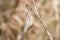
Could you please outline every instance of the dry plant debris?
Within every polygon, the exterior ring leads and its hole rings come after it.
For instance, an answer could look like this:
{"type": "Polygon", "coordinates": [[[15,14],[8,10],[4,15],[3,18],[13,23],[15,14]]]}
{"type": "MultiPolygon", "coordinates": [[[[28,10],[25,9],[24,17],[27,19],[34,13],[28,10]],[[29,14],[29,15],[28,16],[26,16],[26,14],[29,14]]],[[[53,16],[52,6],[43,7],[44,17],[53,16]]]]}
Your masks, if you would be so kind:
{"type": "MultiPolygon", "coordinates": [[[[32,25],[34,21],[32,14],[33,13],[32,10],[28,4],[25,4],[26,10],[27,8],[28,13],[26,21],[26,24],[24,28],[23,32],[19,33],[17,37],[18,40],[21,40],[23,36],[28,30],[32,25]]],[[[40,22],[47,33],[50,38],[50,40],[53,40],[52,36],[46,28],[45,25],[39,15],[37,9],[36,4],[35,6],[35,2],[36,1],[32,0],[34,5],[35,11],[34,15],[37,17],[40,22]]]]}

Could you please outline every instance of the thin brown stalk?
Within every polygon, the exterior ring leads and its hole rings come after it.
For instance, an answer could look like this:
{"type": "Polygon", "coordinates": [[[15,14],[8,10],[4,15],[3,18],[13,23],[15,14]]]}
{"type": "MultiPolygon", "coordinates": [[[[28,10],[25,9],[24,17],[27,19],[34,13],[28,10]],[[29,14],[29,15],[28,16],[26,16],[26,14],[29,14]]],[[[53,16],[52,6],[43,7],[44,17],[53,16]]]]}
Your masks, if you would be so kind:
{"type": "Polygon", "coordinates": [[[53,40],[52,36],[46,28],[43,22],[38,13],[36,5],[34,0],[33,1],[33,2],[35,9],[35,15],[40,21],[40,22],[47,33],[50,38],[50,40],[53,40]]]}

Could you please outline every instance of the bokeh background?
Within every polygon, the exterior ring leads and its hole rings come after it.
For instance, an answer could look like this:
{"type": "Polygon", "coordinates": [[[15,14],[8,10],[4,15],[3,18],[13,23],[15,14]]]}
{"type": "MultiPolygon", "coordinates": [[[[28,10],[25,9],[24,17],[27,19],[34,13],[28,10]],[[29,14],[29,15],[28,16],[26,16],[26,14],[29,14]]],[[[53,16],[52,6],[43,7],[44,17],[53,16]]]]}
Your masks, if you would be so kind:
{"type": "MultiPolygon", "coordinates": [[[[28,3],[35,13],[35,11],[34,6],[32,0],[0,0],[0,40],[16,40],[18,33],[22,32],[26,22],[26,18],[28,13],[25,6],[24,6],[26,2],[28,3]]],[[[47,29],[51,34],[54,40],[60,40],[60,0],[35,0],[36,5],[39,15],[43,21],[47,29]]],[[[34,24],[33,24],[31,29],[29,29],[29,31],[23,36],[22,40],[50,40],[50,39],[46,32],[37,18],[34,16],[34,24]]]]}

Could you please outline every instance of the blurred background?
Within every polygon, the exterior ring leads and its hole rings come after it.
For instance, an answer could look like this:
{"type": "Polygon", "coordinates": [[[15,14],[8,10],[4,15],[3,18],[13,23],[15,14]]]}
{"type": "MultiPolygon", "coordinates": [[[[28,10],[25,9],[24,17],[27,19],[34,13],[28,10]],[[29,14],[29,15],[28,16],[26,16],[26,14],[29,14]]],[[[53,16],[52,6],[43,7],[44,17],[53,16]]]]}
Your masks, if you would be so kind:
{"type": "MultiPolygon", "coordinates": [[[[24,7],[25,3],[28,3],[30,6],[32,10],[33,8],[33,12],[35,12],[35,10],[32,0],[0,0],[0,40],[16,40],[18,33],[22,32],[26,22],[26,18],[28,13],[25,6],[24,7]]],[[[36,5],[39,15],[43,21],[47,29],[51,34],[54,40],[60,40],[60,0],[34,0],[36,4],[36,5]]],[[[39,21],[35,16],[33,16],[34,20],[34,24],[33,24],[31,29],[23,36],[22,40],[50,40],[50,39],[46,32],[39,21]]]]}

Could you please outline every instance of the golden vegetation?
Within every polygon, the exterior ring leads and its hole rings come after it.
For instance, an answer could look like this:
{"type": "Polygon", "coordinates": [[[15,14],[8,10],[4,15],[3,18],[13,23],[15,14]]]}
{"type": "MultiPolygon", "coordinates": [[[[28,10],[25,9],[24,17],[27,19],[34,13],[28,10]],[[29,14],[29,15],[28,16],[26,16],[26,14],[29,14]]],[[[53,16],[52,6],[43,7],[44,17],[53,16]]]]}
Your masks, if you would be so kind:
{"type": "Polygon", "coordinates": [[[29,31],[25,32],[27,33],[23,35],[21,40],[50,40],[50,39],[46,32],[39,21],[39,20],[35,15],[34,17],[34,13],[36,13],[35,7],[36,5],[37,10],[39,14],[39,18],[40,16],[42,20],[43,20],[44,24],[46,27],[48,31],[49,31],[53,38],[53,40],[59,40],[60,38],[60,13],[59,9],[60,11],[60,6],[59,2],[60,2],[59,0],[35,0],[35,6],[34,5],[32,0],[0,0],[0,40],[17,40],[17,35],[21,33],[22,31],[23,33],[23,31],[26,26],[27,25],[25,24],[30,25],[30,23],[26,23],[26,21],[29,21],[25,18],[28,16],[29,11],[26,9],[25,4],[27,3],[30,7],[32,10],[32,12],[30,16],[32,15],[33,16],[32,20],[30,19],[32,23],[33,20],[33,24],[29,27],[31,28],[27,30],[29,31]]]}

